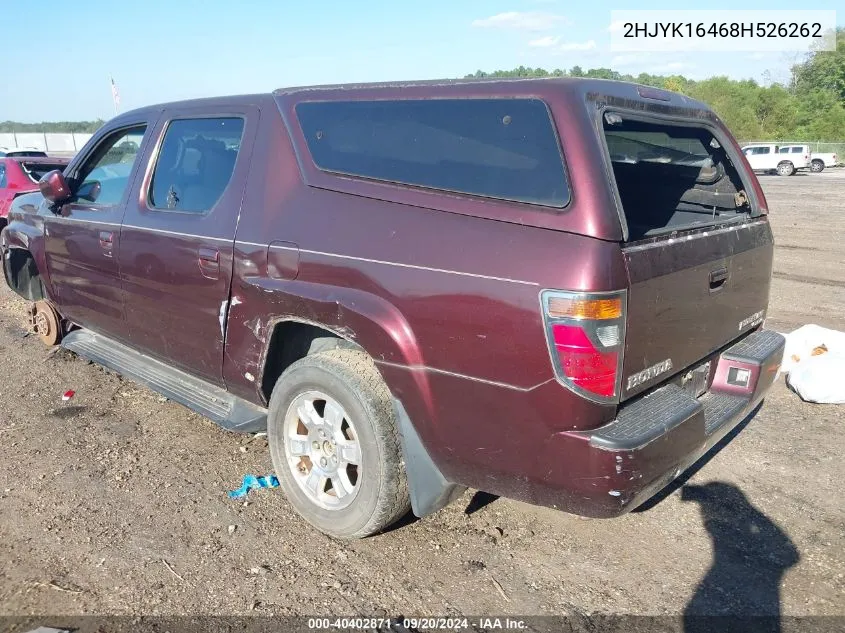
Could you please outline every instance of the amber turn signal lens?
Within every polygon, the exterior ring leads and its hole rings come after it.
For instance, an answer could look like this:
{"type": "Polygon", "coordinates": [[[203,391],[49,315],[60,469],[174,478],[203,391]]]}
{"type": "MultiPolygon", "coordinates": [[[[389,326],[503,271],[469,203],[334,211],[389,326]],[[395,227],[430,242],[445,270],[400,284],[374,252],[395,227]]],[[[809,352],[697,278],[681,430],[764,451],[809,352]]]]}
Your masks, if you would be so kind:
{"type": "Polygon", "coordinates": [[[549,318],[566,318],[604,320],[620,318],[622,314],[622,299],[619,297],[603,299],[583,299],[552,296],[549,300],[547,309],[549,318]]]}

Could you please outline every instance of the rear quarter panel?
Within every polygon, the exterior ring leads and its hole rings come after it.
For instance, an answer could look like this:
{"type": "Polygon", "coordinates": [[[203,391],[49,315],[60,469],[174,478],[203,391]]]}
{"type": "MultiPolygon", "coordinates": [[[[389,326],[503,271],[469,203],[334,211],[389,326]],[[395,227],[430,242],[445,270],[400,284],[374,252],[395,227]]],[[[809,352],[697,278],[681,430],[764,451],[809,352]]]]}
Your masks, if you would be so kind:
{"type": "MultiPolygon", "coordinates": [[[[303,182],[294,149],[279,119],[261,117],[271,124],[259,138],[236,239],[233,289],[228,321],[224,375],[230,390],[258,402],[262,397],[259,388],[264,357],[274,324],[288,318],[317,324],[361,345],[374,359],[395,397],[402,400],[430,453],[452,480],[500,493],[519,494],[497,482],[498,473],[510,473],[509,481],[541,480],[548,474],[532,455],[559,431],[593,428],[611,419],[616,407],[593,404],[575,396],[555,381],[541,318],[539,295],[542,289],[611,290],[625,287],[625,269],[618,243],[519,223],[493,220],[309,186],[303,182]],[[291,257],[284,276],[268,270],[267,245],[270,240],[284,241],[291,257]]],[[[573,204],[564,212],[576,214],[597,202],[586,190],[573,189],[573,204]]],[[[587,182],[586,172],[571,177],[587,182]]],[[[566,221],[581,222],[574,214],[566,221]]]]}

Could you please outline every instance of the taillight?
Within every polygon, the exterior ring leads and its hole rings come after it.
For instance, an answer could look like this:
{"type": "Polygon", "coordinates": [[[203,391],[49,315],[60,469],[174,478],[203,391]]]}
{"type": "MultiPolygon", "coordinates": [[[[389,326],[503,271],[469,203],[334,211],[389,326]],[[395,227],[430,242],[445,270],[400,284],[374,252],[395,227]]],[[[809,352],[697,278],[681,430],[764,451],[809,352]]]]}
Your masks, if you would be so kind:
{"type": "Polygon", "coordinates": [[[565,386],[575,392],[597,402],[619,402],[625,329],[626,291],[612,292],[588,293],[547,290],[541,293],[541,303],[549,348],[556,377],[565,386]]]}

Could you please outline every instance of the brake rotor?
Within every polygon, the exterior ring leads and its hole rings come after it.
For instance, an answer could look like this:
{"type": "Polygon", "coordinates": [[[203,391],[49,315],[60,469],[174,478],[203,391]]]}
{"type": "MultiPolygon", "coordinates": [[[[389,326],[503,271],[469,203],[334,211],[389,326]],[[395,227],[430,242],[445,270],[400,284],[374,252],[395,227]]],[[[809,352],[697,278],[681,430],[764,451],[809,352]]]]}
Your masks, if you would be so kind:
{"type": "Polygon", "coordinates": [[[33,307],[33,311],[32,322],[36,333],[39,337],[46,345],[51,346],[58,344],[62,337],[62,330],[61,319],[53,306],[48,301],[37,301],[33,307]]]}

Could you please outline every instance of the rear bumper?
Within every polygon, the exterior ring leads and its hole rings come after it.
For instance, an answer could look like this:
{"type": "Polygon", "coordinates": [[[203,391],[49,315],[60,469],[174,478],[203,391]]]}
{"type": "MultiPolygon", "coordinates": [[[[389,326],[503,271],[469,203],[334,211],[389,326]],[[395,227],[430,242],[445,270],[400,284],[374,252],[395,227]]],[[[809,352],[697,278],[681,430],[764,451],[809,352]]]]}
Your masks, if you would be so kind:
{"type": "Polygon", "coordinates": [[[579,502],[571,510],[587,516],[602,517],[618,516],[640,505],[673,480],[741,422],[757,406],[773,383],[782,360],[785,340],[780,334],[761,329],[719,354],[711,389],[698,399],[675,384],[666,385],[621,408],[615,420],[593,431],[560,433],[557,437],[578,466],[569,494],[579,502]]]}

